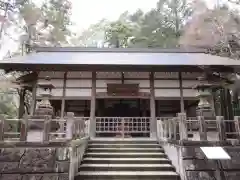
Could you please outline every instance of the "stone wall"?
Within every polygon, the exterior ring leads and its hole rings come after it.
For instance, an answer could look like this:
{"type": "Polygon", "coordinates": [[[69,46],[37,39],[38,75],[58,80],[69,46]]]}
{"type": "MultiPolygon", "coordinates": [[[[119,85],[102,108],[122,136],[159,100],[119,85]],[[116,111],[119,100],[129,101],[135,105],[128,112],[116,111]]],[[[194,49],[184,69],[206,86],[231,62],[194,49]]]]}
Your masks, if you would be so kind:
{"type": "Polygon", "coordinates": [[[207,180],[212,180],[219,179],[216,177],[220,176],[224,176],[226,177],[221,179],[230,180],[239,180],[240,178],[240,147],[238,146],[226,146],[224,148],[229,155],[231,156],[231,160],[221,160],[219,164],[216,163],[216,161],[206,159],[204,155],[199,147],[187,147],[183,148],[183,159],[188,159],[183,161],[183,163],[185,167],[187,180],[198,180],[199,178],[207,180]],[[218,174],[215,170],[220,168],[224,169],[223,174],[218,174]],[[209,171],[203,171],[199,172],[193,171],[197,169],[204,169],[209,171]],[[187,171],[187,170],[191,170],[192,171],[187,171]]]}
{"type": "Polygon", "coordinates": [[[205,155],[203,153],[199,147],[189,146],[188,147],[184,146],[176,145],[168,143],[164,143],[163,146],[166,153],[172,162],[176,169],[176,170],[180,175],[182,180],[220,180],[219,176],[224,180],[240,180],[240,146],[225,146],[224,148],[231,157],[231,160],[221,160],[219,165],[215,161],[206,159],[205,155]],[[221,174],[218,168],[224,169],[221,174]]]}
{"type": "Polygon", "coordinates": [[[69,164],[69,160],[68,149],[62,148],[2,148],[0,151],[0,180],[68,180],[69,164]]]}

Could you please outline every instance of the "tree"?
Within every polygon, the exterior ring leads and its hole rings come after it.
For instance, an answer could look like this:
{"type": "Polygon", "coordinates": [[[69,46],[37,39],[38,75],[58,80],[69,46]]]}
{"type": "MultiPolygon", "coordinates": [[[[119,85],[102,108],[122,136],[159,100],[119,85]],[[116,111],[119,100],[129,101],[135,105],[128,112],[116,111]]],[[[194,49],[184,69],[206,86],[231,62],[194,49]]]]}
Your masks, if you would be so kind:
{"type": "MultiPolygon", "coordinates": [[[[180,39],[180,44],[186,46],[191,46],[202,47],[208,49],[209,53],[220,56],[225,56],[236,59],[240,59],[240,54],[239,50],[240,46],[240,36],[239,32],[240,28],[240,17],[238,13],[225,5],[214,7],[216,8],[212,10],[207,8],[204,2],[197,0],[195,6],[196,10],[191,21],[185,27],[185,31],[180,39]]],[[[221,88],[217,89],[215,93],[215,99],[220,102],[220,104],[225,106],[220,106],[221,114],[225,116],[225,118],[231,119],[233,115],[232,111],[232,99],[233,99],[233,104],[236,108],[236,104],[238,104],[239,85],[240,85],[239,80],[234,73],[235,81],[231,89],[223,84],[221,88]],[[230,90],[233,91],[233,98],[231,97],[230,90]]],[[[219,76],[223,76],[221,73],[219,76]]]]}
{"type": "Polygon", "coordinates": [[[52,45],[54,46],[68,44],[68,42],[67,37],[71,35],[71,33],[68,28],[71,24],[70,18],[71,10],[71,5],[69,1],[67,0],[49,0],[43,4],[41,8],[42,14],[42,25],[48,29],[48,33],[40,32],[39,33],[39,38],[45,40],[50,43],[47,45],[52,45]]]}
{"type": "Polygon", "coordinates": [[[16,103],[14,99],[14,91],[2,90],[0,92],[0,115],[2,115],[6,118],[16,118],[17,116],[17,108],[16,103]]]}
{"type": "Polygon", "coordinates": [[[174,47],[178,46],[178,40],[185,22],[191,14],[191,7],[186,0],[159,0],[155,8],[145,13],[138,9],[134,14],[123,13],[118,20],[112,23],[106,30],[106,41],[110,44],[115,44],[119,42],[120,46],[127,47],[174,47]]]}
{"type": "Polygon", "coordinates": [[[69,26],[71,25],[70,17],[71,13],[71,3],[67,0],[46,0],[41,6],[37,5],[32,1],[28,0],[20,0],[16,2],[16,9],[14,13],[10,13],[9,17],[11,17],[12,25],[22,30],[22,35],[19,43],[25,44],[27,53],[31,46],[35,45],[46,46],[60,46],[68,44],[68,37],[72,34],[69,30],[69,26]]]}
{"type": "Polygon", "coordinates": [[[110,22],[108,20],[104,19],[103,19],[98,22],[98,23],[90,25],[91,26],[79,34],[72,37],[71,37],[70,41],[72,45],[76,46],[89,47],[100,47],[104,46],[104,38],[105,28],[108,27],[110,22]]]}
{"type": "Polygon", "coordinates": [[[107,41],[110,46],[121,47],[128,47],[128,42],[130,37],[132,37],[132,30],[130,25],[126,24],[120,20],[118,20],[118,21],[110,23],[109,28],[108,26],[105,30],[105,37],[106,43],[107,41]]]}
{"type": "Polygon", "coordinates": [[[239,35],[240,27],[240,17],[237,12],[230,9],[226,6],[217,7],[212,10],[205,8],[201,8],[201,11],[195,14],[190,22],[186,25],[185,30],[180,40],[180,44],[184,46],[194,46],[208,48],[210,53],[216,54],[221,56],[225,56],[237,59],[239,59],[240,55],[239,51],[240,43],[240,33],[239,35]]]}

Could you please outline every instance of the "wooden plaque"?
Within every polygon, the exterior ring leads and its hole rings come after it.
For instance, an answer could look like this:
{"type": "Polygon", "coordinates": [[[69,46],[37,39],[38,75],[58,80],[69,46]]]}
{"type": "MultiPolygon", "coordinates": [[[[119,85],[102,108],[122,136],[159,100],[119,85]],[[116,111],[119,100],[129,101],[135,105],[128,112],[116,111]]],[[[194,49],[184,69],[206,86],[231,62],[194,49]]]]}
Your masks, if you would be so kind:
{"type": "Polygon", "coordinates": [[[113,96],[138,96],[139,92],[139,85],[137,84],[107,84],[107,94],[113,96]]]}

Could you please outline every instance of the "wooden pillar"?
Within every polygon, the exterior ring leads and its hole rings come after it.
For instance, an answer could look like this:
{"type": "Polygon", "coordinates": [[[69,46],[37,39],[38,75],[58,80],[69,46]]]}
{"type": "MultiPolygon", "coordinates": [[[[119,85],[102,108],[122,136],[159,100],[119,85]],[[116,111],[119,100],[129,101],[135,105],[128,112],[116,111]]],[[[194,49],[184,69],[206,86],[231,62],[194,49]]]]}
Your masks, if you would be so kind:
{"type": "Polygon", "coordinates": [[[150,77],[149,75],[150,81],[150,118],[151,116],[150,125],[150,137],[155,138],[157,137],[157,128],[156,115],[155,102],[155,98],[154,81],[154,72],[150,72],[150,77]]]}
{"type": "Polygon", "coordinates": [[[36,103],[37,89],[37,80],[36,80],[33,85],[32,94],[32,100],[31,104],[30,115],[33,116],[35,112],[36,107],[36,103]]]}
{"type": "Polygon", "coordinates": [[[63,90],[62,96],[61,109],[61,118],[65,117],[64,116],[65,108],[65,104],[66,90],[66,86],[67,76],[67,72],[65,72],[64,75],[63,90]]]}
{"type": "Polygon", "coordinates": [[[179,81],[180,95],[180,107],[181,113],[184,113],[185,111],[184,102],[183,91],[182,78],[182,74],[180,71],[178,75],[179,75],[179,81]]]}
{"type": "Polygon", "coordinates": [[[92,84],[91,99],[90,114],[90,137],[94,137],[95,136],[96,124],[95,114],[96,108],[96,72],[92,72],[92,84]]]}

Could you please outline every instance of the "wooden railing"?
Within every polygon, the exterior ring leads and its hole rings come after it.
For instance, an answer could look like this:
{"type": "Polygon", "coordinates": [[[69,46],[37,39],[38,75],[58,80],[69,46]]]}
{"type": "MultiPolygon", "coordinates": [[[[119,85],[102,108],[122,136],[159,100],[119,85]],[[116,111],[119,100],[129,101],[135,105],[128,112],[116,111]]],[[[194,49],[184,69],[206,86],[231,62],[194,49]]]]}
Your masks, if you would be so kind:
{"type": "Polygon", "coordinates": [[[158,139],[162,141],[212,141],[217,142],[229,140],[240,140],[240,117],[236,116],[233,120],[225,120],[223,116],[218,116],[213,119],[206,119],[202,116],[194,117],[187,117],[183,114],[177,117],[167,118],[157,118],[157,129],[158,139]]]}
{"type": "Polygon", "coordinates": [[[149,136],[150,132],[150,117],[96,117],[96,133],[102,134],[100,133],[114,134],[118,134],[122,136],[133,134],[136,134],[143,133],[147,136],[149,136]]]}

